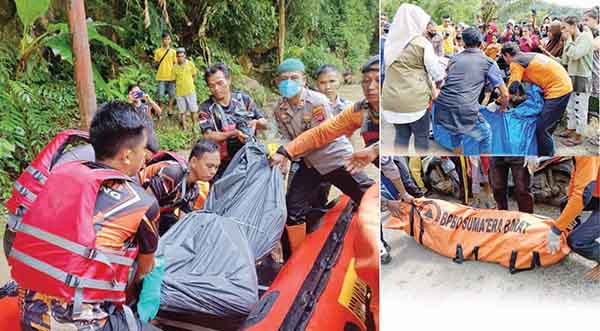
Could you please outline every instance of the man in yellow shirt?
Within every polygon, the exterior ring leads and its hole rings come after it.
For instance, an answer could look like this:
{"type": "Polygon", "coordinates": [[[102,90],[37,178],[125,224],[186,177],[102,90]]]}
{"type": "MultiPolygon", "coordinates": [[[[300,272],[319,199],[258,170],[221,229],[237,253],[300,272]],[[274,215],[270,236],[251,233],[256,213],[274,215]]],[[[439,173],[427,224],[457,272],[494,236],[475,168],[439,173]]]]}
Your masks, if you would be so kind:
{"type": "Polygon", "coordinates": [[[444,56],[449,57],[454,55],[454,41],[456,37],[456,32],[454,28],[450,24],[450,16],[446,15],[442,17],[443,21],[443,25],[438,29],[444,39],[443,42],[443,48],[444,56]]]}
{"type": "Polygon", "coordinates": [[[168,95],[168,113],[169,115],[173,113],[173,102],[175,95],[175,79],[173,75],[173,66],[176,61],[176,53],[174,49],[170,48],[171,38],[169,31],[162,34],[162,46],[154,51],[154,60],[158,65],[158,69],[156,75],[156,79],[158,82],[158,99],[160,108],[164,110],[164,104],[163,102],[166,95],[168,95]]]}
{"type": "Polygon", "coordinates": [[[175,78],[176,86],[176,100],[179,113],[180,124],[185,131],[186,129],[186,113],[190,111],[193,125],[192,129],[195,129],[196,125],[196,117],[198,110],[198,106],[196,96],[194,80],[197,74],[196,68],[192,61],[186,60],[185,48],[177,48],[176,55],[177,60],[176,63],[173,67],[173,74],[175,78]]]}

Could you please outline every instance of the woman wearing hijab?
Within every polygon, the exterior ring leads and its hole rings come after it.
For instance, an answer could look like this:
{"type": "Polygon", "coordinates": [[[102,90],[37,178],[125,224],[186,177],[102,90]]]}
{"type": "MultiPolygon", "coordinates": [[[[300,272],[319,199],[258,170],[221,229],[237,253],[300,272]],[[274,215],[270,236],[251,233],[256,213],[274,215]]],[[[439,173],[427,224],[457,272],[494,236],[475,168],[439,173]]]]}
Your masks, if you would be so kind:
{"type": "Polygon", "coordinates": [[[395,15],[384,50],[385,58],[386,81],[382,93],[383,118],[394,125],[396,131],[395,140],[395,146],[405,148],[407,153],[410,136],[415,135],[415,148],[417,152],[426,151],[429,146],[428,136],[430,124],[428,110],[431,100],[435,98],[435,88],[431,79],[440,85],[445,74],[434,51],[433,46],[426,36],[428,25],[432,24],[430,16],[419,7],[411,4],[402,4],[395,15]]]}
{"type": "Polygon", "coordinates": [[[561,25],[560,21],[553,21],[550,26],[548,34],[548,42],[540,48],[544,54],[554,59],[559,63],[562,56],[564,45],[564,41],[562,37],[561,30],[561,25]]]}

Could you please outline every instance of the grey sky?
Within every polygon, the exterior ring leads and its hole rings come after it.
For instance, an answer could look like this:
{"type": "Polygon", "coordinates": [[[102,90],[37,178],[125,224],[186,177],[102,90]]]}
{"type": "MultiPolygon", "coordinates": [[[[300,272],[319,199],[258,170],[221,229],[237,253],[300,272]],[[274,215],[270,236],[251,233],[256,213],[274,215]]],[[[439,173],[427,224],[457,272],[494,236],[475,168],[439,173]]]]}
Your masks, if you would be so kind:
{"type": "Polygon", "coordinates": [[[590,8],[595,5],[600,5],[600,0],[543,0],[543,2],[565,6],[583,8],[590,8]]]}

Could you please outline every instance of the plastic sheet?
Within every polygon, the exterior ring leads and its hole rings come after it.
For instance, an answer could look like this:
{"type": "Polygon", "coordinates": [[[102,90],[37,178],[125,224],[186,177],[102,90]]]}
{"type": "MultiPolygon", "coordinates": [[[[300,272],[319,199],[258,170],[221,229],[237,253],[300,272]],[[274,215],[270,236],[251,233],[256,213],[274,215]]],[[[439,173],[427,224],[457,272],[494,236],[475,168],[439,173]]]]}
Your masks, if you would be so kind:
{"type": "Polygon", "coordinates": [[[191,314],[198,313],[222,317],[237,317],[248,314],[258,300],[258,283],[255,264],[257,260],[269,253],[280,239],[286,221],[285,194],[283,190],[283,179],[279,169],[270,167],[267,158],[268,152],[264,146],[249,142],[238,152],[228,166],[223,175],[212,187],[203,209],[186,215],[169,230],[159,241],[159,248],[156,255],[165,259],[165,272],[161,292],[161,311],[191,314]]]}
{"type": "Polygon", "coordinates": [[[258,284],[254,258],[245,235],[232,219],[201,211],[189,213],[171,228],[160,240],[157,255],[165,259],[165,270],[161,291],[161,310],[191,314],[196,312],[225,317],[247,314],[258,300],[258,284]]]}
{"type": "MultiPolygon", "coordinates": [[[[492,150],[492,155],[537,155],[537,143],[535,133],[537,120],[543,108],[544,102],[542,91],[537,85],[530,85],[526,88],[527,100],[515,108],[510,109],[503,113],[499,112],[493,112],[484,107],[480,107],[480,111],[486,121],[491,126],[492,150]]],[[[451,150],[459,146],[463,146],[463,155],[479,155],[479,143],[468,136],[463,136],[458,145],[453,144],[452,137],[452,133],[440,125],[433,124],[433,132],[435,141],[446,149],[451,150]]],[[[432,112],[435,112],[435,107],[432,107],[432,112]]]]}
{"type": "Polygon", "coordinates": [[[268,152],[264,146],[254,143],[247,143],[235,156],[230,163],[221,178],[213,186],[203,209],[219,215],[231,218],[235,221],[246,236],[256,260],[261,258],[272,250],[281,237],[286,220],[285,195],[282,175],[278,169],[270,167],[267,158],[268,152]]]}
{"type": "Polygon", "coordinates": [[[503,113],[490,111],[482,106],[481,113],[492,128],[492,153],[498,155],[537,155],[538,151],[536,136],[536,122],[543,108],[544,102],[542,91],[537,85],[531,85],[526,89],[527,99],[518,106],[503,113]]]}

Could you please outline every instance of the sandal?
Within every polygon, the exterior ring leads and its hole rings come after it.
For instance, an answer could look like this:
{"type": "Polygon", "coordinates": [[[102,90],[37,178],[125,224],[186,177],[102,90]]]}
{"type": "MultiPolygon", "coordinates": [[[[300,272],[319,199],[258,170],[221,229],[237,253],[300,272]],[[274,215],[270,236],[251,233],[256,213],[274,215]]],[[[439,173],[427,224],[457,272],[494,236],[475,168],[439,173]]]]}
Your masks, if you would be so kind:
{"type": "Polygon", "coordinates": [[[571,138],[572,134],[575,133],[575,130],[571,131],[568,131],[566,130],[562,132],[557,135],[558,137],[565,138],[571,138]]]}
{"type": "Polygon", "coordinates": [[[600,146],[600,136],[594,136],[596,137],[591,137],[587,139],[587,142],[591,144],[592,145],[596,146],[600,146]]]}
{"type": "Polygon", "coordinates": [[[570,138],[563,140],[563,144],[569,147],[577,146],[583,143],[583,139],[579,140],[575,140],[574,138],[570,138]]]}

